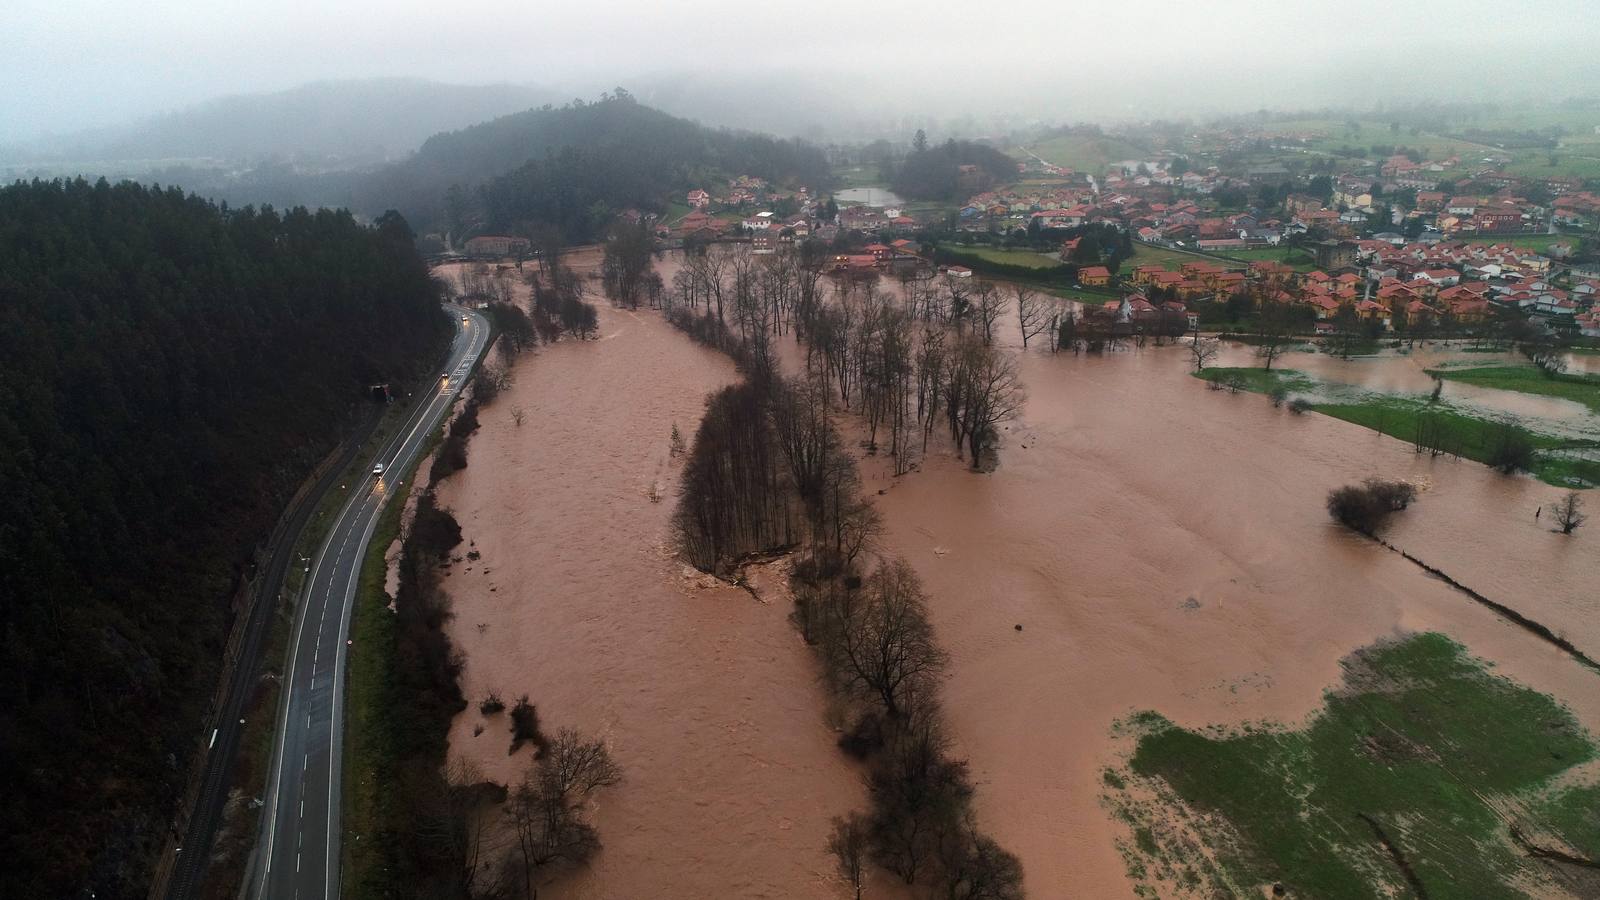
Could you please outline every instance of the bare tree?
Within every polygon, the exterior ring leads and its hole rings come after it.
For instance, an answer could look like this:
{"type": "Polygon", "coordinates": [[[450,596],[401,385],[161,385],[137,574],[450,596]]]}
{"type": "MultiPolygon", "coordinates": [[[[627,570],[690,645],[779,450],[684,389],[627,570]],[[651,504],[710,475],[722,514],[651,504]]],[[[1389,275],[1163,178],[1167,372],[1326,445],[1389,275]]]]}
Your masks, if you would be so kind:
{"type": "Polygon", "coordinates": [[[938,842],[938,857],[943,896],[949,900],[1020,900],[1024,896],[1021,862],[991,838],[980,832],[970,811],[942,829],[938,842]]]}
{"type": "Polygon", "coordinates": [[[869,844],[866,818],[858,813],[851,813],[847,818],[835,817],[832,821],[832,827],[826,848],[834,856],[839,873],[853,890],[856,900],[861,900],[866,861],[869,844]]]}
{"type": "Polygon", "coordinates": [[[1259,317],[1258,340],[1255,354],[1263,363],[1263,369],[1270,371],[1273,365],[1292,345],[1293,339],[1287,319],[1287,311],[1284,303],[1273,300],[1265,300],[1259,317]]]}
{"type": "Polygon", "coordinates": [[[995,325],[1003,314],[1004,306],[1004,298],[999,286],[986,280],[981,280],[975,287],[973,294],[973,310],[979,322],[981,339],[987,346],[993,342],[995,325]]]}
{"type": "Polygon", "coordinates": [[[501,848],[494,837],[491,817],[484,814],[498,794],[498,787],[485,781],[481,772],[474,764],[454,758],[442,770],[416,774],[420,788],[412,825],[419,840],[432,847],[439,857],[454,862],[450,893],[461,897],[492,895],[499,887],[497,876],[490,868],[491,854],[501,848]]]}
{"type": "Polygon", "coordinates": [[[965,441],[970,452],[970,463],[974,469],[981,468],[983,451],[996,445],[998,438],[998,426],[1016,416],[1026,398],[1013,357],[994,347],[969,338],[958,351],[956,365],[951,372],[946,401],[948,414],[952,423],[952,437],[959,443],[965,441]]]}
{"type": "Polygon", "coordinates": [[[1034,289],[1022,284],[1013,284],[1012,291],[1017,307],[1018,321],[1024,349],[1028,347],[1029,340],[1050,330],[1053,323],[1046,302],[1034,289]]]}
{"type": "Polygon", "coordinates": [[[1554,506],[1553,513],[1556,523],[1560,528],[1560,533],[1569,535],[1587,520],[1587,515],[1581,511],[1582,505],[1582,497],[1575,491],[1570,491],[1554,506]]]}
{"type": "Polygon", "coordinates": [[[519,407],[512,410],[511,417],[516,427],[519,427],[523,425],[525,418],[525,414],[523,409],[519,407]]]}
{"type": "Polygon", "coordinates": [[[838,649],[842,682],[878,700],[890,718],[899,717],[906,707],[907,695],[938,674],[947,660],[944,652],[936,643],[926,613],[924,592],[914,571],[903,560],[892,560],[876,569],[863,587],[864,595],[845,624],[838,649]]]}
{"type": "Polygon", "coordinates": [[[1197,331],[1193,336],[1190,346],[1191,358],[1196,372],[1203,371],[1207,365],[1214,361],[1220,352],[1220,345],[1218,340],[1214,338],[1202,338],[1197,331]]]}
{"type": "Polygon", "coordinates": [[[559,863],[578,864],[586,860],[600,847],[597,831],[583,819],[583,805],[594,791],[620,782],[621,773],[601,740],[585,738],[572,729],[560,729],[541,758],[537,758],[510,797],[506,812],[516,841],[515,856],[519,858],[523,897],[537,898],[536,876],[540,870],[559,863]]]}

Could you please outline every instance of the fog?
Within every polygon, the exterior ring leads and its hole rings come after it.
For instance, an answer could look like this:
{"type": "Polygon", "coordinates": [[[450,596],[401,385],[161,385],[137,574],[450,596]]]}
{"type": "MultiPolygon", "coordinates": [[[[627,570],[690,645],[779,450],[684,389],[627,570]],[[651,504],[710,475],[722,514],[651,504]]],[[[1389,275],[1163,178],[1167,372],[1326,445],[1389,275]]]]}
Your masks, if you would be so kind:
{"type": "Polygon", "coordinates": [[[1016,0],[1003,4],[932,0],[909,9],[825,0],[804,4],[752,4],[739,0],[544,2],[523,5],[471,0],[448,4],[367,0],[338,4],[293,0],[217,4],[186,0],[7,0],[0,16],[0,146],[133,121],[226,95],[284,90],[310,81],[398,76],[461,84],[512,83],[578,98],[621,84],[645,100],[704,121],[826,138],[872,136],[920,117],[974,133],[1027,121],[1107,120],[1330,105],[1363,107],[1412,99],[1520,102],[1594,92],[1600,22],[1592,0],[1535,0],[1513,6],[1480,0],[1393,3],[1374,0],[1302,0],[1295,2],[1144,0],[1114,4],[1016,0]]]}

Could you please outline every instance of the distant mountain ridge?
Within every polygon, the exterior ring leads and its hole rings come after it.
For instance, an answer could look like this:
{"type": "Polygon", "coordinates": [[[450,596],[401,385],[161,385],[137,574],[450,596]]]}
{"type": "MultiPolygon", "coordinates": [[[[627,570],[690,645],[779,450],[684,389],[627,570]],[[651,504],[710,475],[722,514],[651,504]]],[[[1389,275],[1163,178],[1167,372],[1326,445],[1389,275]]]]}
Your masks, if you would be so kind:
{"type": "Polygon", "coordinates": [[[457,85],[404,77],[314,82],[279,92],[226,96],[127,125],[97,129],[0,149],[0,163],[41,164],[52,162],[205,159],[250,163],[265,160],[283,160],[334,168],[367,165],[400,158],[416,150],[429,137],[551,101],[553,93],[539,87],[513,84],[457,85]]]}

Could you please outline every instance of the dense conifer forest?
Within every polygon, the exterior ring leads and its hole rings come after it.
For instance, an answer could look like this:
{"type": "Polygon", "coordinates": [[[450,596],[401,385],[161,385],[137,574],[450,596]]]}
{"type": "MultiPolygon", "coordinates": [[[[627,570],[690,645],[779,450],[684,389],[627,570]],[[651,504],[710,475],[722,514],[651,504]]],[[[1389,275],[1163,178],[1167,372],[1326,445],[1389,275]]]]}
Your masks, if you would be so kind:
{"type": "Polygon", "coordinates": [[[230,210],[171,189],[79,181],[19,183],[0,189],[0,696],[0,763],[6,799],[0,806],[0,896],[142,896],[194,750],[230,626],[228,603],[289,496],[360,412],[370,383],[404,381],[434,367],[452,331],[405,220],[390,213],[368,228],[342,212],[230,210]]]}

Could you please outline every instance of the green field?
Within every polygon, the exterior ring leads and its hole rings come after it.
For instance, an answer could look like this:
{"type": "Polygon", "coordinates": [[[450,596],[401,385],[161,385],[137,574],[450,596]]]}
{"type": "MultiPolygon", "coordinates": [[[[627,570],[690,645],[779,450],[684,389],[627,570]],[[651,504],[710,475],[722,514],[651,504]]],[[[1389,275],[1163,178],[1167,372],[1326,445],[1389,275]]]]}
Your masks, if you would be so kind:
{"type": "Polygon", "coordinates": [[[1133,245],[1134,249],[1133,256],[1123,262],[1123,270],[1129,271],[1138,266],[1153,264],[1163,265],[1170,270],[1179,270],[1183,264],[1198,261],[1209,261],[1227,265],[1227,261],[1196,253],[1190,253],[1179,250],[1153,246],[1135,241],[1133,245]]]}
{"type": "MultiPolygon", "coordinates": [[[[1025,146],[1026,149],[1053,164],[1092,174],[1097,176],[1103,174],[1110,163],[1131,159],[1139,159],[1146,155],[1147,151],[1120,139],[1108,136],[1064,135],[1025,146]]],[[[1019,151],[1011,155],[1026,158],[1026,154],[1019,151]]]]}
{"type": "Polygon", "coordinates": [[[392,730],[385,724],[394,705],[402,699],[394,696],[393,671],[396,665],[396,626],[385,585],[387,568],[384,554],[400,533],[401,517],[411,486],[408,477],[383,509],[363,560],[351,625],[351,648],[348,659],[346,746],[344,765],[343,829],[347,836],[365,835],[366,842],[346,838],[343,843],[343,878],[349,894],[368,895],[370,884],[383,884],[384,846],[379,837],[395,817],[393,802],[383,783],[397,770],[397,751],[392,730]]]}
{"type": "Polygon", "coordinates": [[[1535,147],[1506,148],[1424,131],[1414,135],[1403,123],[1398,132],[1392,131],[1388,120],[1370,117],[1359,119],[1354,130],[1345,119],[1300,119],[1267,122],[1263,127],[1276,132],[1316,132],[1321,135],[1306,142],[1307,149],[1330,154],[1347,147],[1361,151],[1362,157],[1370,157],[1372,145],[1392,145],[1419,149],[1428,159],[1441,159],[1455,154],[1463,161],[1458,169],[1437,174],[1445,181],[1468,175],[1490,158],[1509,159],[1505,166],[1507,172],[1528,177],[1573,176],[1581,178],[1600,178],[1600,144],[1592,129],[1600,123],[1600,112],[1548,109],[1544,110],[1508,111],[1502,115],[1451,126],[1465,131],[1472,127],[1526,129],[1564,126],[1570,133],[1560,138],[1551,164],[1552,150],[1535,147]]]}
{"type": "MultiPolygon", "coordinates": [[[[1531,473],[1546,483],[1563,487],[1591,487],[1600,484],[1600,462],[1566,455],[1560,451],[1594,449],[1597,442],[1568,440],[1462,412],[1444,403],[1430,403],[1423,399],[1388,395],[1371,395],[1347,402],[1318,402],[1312,406],[1313,411],[1356,424],[1409,443],[1416,442],[1420,425],[1426,420],[1438,430],[1443,444],[1452,448],[1454,455],[1488,464],[1494,447],[1508,427],[1534,448],[1531,473]]],[[[1265,370],[1247,367],[1210,367],[1198,376],[1208,381],[1236,377],[1241,389],[1267,395],[1273,387],[1282,386],[1291,393],[1315,391],[1318,382],[1293,370],[1265,370]]],[[[1524,367],[1495,367],[1487,369],[1442,370],[1436,373],[1455,380],[1454,375],[1475,372],[1537,372],[1524,367]]],[[[1485,385],[1497,387],[1518,383],[1530,383],[1526,376],[1498,374],[1484,377],[1502,383],[1485,385]]],[[[1587,382],[1575,386],[1581,391],[1594,391],[1587,382]]]]}
{"type": "Polygon", "coordinates": [[[843,189],[866,187],[880,187],[885,186],[878,166],[874,164],[865,164],[854,166],[837,166],[832,169],[831,174],[836,179],[838,188],[843,189]]]}
{"type": "Polygon", "coordinates": [[[1251,367],[1210,367],[1201,372],[1190,373],[1195,377],[1211,382],[1235,382],[1243,389],[1256,393],[1267,394],[1278,387],[1290,393],[1308,392],[1316,388],[1318,382],[1298,371],[1290,369],[1269,370],[1251,367]]]}
{"type": "Polygon", "coordinates": [[[1585,179],[1600,178],[1600,156],[1594,155],[1592,149],[1586,148],[1583,153],[1576,153],[1566,150],[1556,150],[1555,166],[1550,165],[1548,152],[1542,151],[1521,151],[1505,168],[1508,173],[1533,178],[1545,178],[1555,176],[1573,176],[1585,179]]]}
{"type": "Polygon", "coordinates": [[[1557,234],[1514,234],[1516,235],[1484,236],[1461,238],[1452,240],[1463,240],[1468,243],[1489,244],[1505,244],[1543,254],[1551,243],[1564,242],[1576,247],[1580,239],[1576,236],[1557,234]]]}
{"type": "Polygon", "coordinates": [[[1551,451],[1592,448],[1593,442],[1570,441],[1460,412],[1445,405],[1394,397],[1375,397],[1351,403],[1319,403],[1312,408],[1317,412],[1357,424],[1407,442],[1414,442],[1425,416],[1440,428],[1444,443],[1456,449],[1458,456],[1487,464],[1499,434],[1508,426],[1535,448],[1531,474],[1550,484],[1565,487],[1589,487],[1600,483],[1600,463],[1566,457],[1551,451]]]}
{"type": "Polygon", "coordinates": [[[1141,896],[1268,896],[1280,884],[1289,897],[1351,898],[1428,896],[1437,900],[1489,900],[1555,893],[1551,871],[1512,840],[1510,825],[1532,842],[1590,859],[1600,858],[1600,790],[1589,762],[1598,756],[1593,739],[1557,700],[1498,676],[1445,635],[1428,633],[1376,644],[1344,659],[1344,682],[1326,693],[1322,710],[1300,728],[1271,724],[1189,730],[1150,712],[1124,724],[1138,739],[1127,769],[1105,771],[1107,806],[1132,828],[1133,840],[1118,842],[1141,896]]]}
{"type": "Polygon", "coordinates": [[[1287,247],[1263,247],[1250,249],[1218,251],[1218,255],[1245,262],[1251,262],[1265,260],[1286,263],[1299,272],[1309,272],[1316,268],[1314,256],[1309,252],[1299,248],[1287,247]]]}
{"type": "Polygon", "coordinates": [[[1499,366],[1478,368],[1426,370],[1433,376],[1480,386],[1560,398],[1583,404],[1593,412],[1600,413],[1600,377],[1570,374],[1550,375],[1533,366],[1499,366]]]}
{"type": "Polygon", "coordinates": [[[975,256],[996,263],[1044,269],[1062,265],[1059,259],[1054,256],[1027,250],[995,249],[997,248],[959,246],[953,245],[950,249],[975,256]]]}

